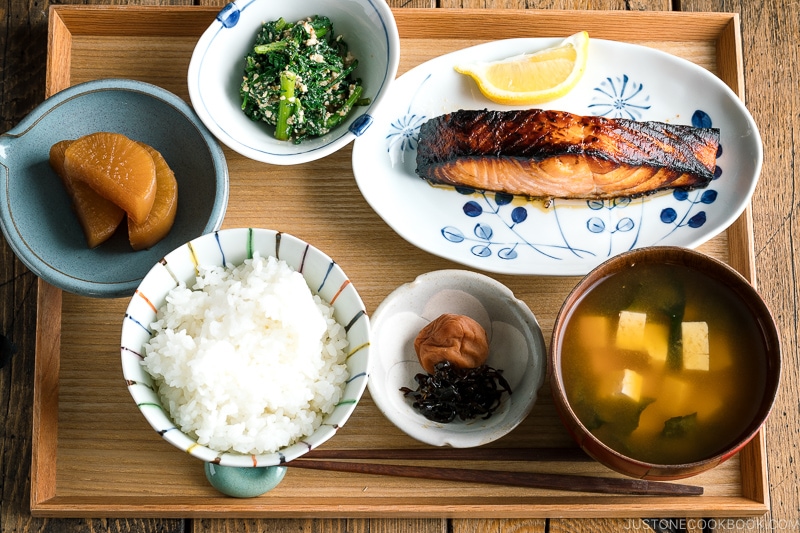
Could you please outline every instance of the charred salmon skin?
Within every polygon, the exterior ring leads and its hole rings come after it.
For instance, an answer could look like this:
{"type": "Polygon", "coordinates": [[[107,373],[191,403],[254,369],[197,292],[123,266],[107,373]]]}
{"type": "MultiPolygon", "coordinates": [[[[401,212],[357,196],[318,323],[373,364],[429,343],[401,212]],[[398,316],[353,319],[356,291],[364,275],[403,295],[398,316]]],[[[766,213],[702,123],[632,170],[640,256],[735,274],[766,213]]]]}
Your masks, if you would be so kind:
{"type": "Polygon", "coordinates": [[[429,183],[501,192],[535,198],[603,199],[640,196],[671,188],[703,188],[713,179],[719,142],[719,130],[715,128],[696,128],[692,126],[578,115],[562,111],[532,109],[503,111],[481,110],[461,110],[430,119],[420,127],[416,173],[429,183]]]}

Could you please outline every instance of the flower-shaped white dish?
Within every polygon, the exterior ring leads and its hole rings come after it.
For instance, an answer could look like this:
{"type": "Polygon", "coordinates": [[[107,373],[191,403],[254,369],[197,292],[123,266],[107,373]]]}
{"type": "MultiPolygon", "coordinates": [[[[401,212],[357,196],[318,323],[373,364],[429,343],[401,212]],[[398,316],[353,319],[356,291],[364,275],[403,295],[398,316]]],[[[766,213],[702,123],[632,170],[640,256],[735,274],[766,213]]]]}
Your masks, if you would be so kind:
{"type": "Polygon", "coordinates": [[[290,2],[276,2],[272,0],[237,0],[224,7],[198,41],[188,67],[188,86],[191,102],[200,119],[221,142],[247,158],[278,165],[293,165],[315,160],[337,151],[365,132],[372,123],[372,117],[394,81],[399,63],[400,45],[398,30],[392,12],[384,0],[294,0],[290,2]],[[335,33],[342,36],[353,56],[359,63],[353,75],[361,80],[364,87],[363,96],[370,98],[369,106],[355,108],[344,122],[322,137],[305,140],[298,144],[274,139],[272,126],[253,121],[244,114],[239,90],[244,76],[245,57],[252,47],[258,31],[263,23],[283,18],[289,23],[315,15],[326,16],[331,20],[335,33]]]}
{"type": "Polygon", "coordinates": [[[421,124],[431,118],[460,109],[513,109],[488,101],[471,79],[454,71],[455,63],[496,60],[549,47],[563,40],[538,38],[493,41],[437,57],[406,72],[392,85],[389,104],[380,109],[370,130],[354,142],[352,159],[355,178],[368,204],[404,239],[430,253],[486,272],[529,275],[583,275],[605,260],[626,250],[656,245],[698,246],[725,230],[749,204],[762,168],[763,149],[756,123],[740,99],[726,84],[706,69],[668,53],[638,45],[595,39],[590,41],[588,66],[577,86],[566,95],[540,107],[582,114],[719,128],[721,148],[714,180],[705,188],[692,191],[677,190],[634,199],[588,200],[554,199],[548,206],[541,200],[447,187],[432,187],[416,175],[416,145],[421,124]]]}
{"type": "Polygon", "coordinates": [[[176,447],[207,463],[224,467],[273,467],[292,460],[317,447],[335,435],[354,411],[367,385],[370,350],[370,324],[362,301],[354,286],[338,265],[323,252],[293,236],[267,229],[237,228],[210,233],[183,245],[167,255],[150,270],[130,301],[123,319],[121,337],[121,358],[124,377],[130,393],[143,415],[160,436],[176,447]],[[239,266],[257,252],[263,257],[276,257],[303,275],[311,291],[333,306],[333,318],[347,330],[347,378],[341,399],[312,434],[274,453],[253,455],[231,452],[221,453],[201,444],[174,425],[155,388],[153,377],[143,368],[144,345],[151,339],[151,325],[156,319],[156,311],[162,306],[169,291],[183,281],[190,288],[197,276],[197,266],[239,266]]]}
{"type": "Polygon", "coordinates": [[[440,270],[421,275],[415,280],[396,289],[381,304],[372,315],[372,368],[368,386],[371,396],[384,415],[406,434],[426,444],[463,448],[483,445],[501,438],[520,424],[532,410],[546,373],[546,348],[540,327],[529,307],[501,283],[485,275],[465,270],[440,270]],[[490,350],[487,364],[503,373],[513,393],[504,395],[501,406],[487,419],[479,418],[463,421],[458,418],[446,424],[431,421],[415,410],[400,388],[416,389],[415,375],[424,371],[414,349],[414,340],[425,325],[444,313],[465,315],[477,321],[487,332],[490,350]]]}

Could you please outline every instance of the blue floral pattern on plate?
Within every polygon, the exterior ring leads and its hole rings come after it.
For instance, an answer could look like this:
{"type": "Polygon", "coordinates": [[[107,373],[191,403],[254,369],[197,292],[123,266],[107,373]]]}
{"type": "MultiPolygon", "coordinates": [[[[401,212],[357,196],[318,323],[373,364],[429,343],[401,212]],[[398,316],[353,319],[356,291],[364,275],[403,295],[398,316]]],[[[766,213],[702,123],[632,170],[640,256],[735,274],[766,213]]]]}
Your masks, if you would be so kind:
{"type": "Polygon", "coordinates": [[[725,229],[739,215],[749,201],[760,171],[762,145],[752,118],[733,92],[711,73],[684,60],[643,47],[593,39],[589,54],[597,53],[578,86],[566,96],[551,103],[550,108],[588,115],[691,124],[697,127],[718,127],[722,133],[715,181],[704,189],[691,191],[679,190],[638,198],[588,201],[555,199],[548,203],[489,192],[431,186],[416,176],[416,150],[420,126],[431,117],[458,109],[493,107],[466,77],[453,72],[452,65],[460,61],[496,59],[551,45],[554,39],[514,39],[481,45],[433,59],[401,76],[393,89],[395,106],[382,108],[370,132],[354,143],[353,170],[362,193],[371,205],[396,232],[422,249],[469,266],[499,273],[561,275],[581,275],[609,257],[634,248],[658,244],[696,247],[725,229]],[[734,168],[738,171],[722,173],[722,168],[734,168]],[[736,144],[737,150],[727,150],[729,144],[736,144]],[[614,62],[601,60],[613,56],[614,62]]]}
{"type": "Polygon", "coordinates": [[[594,115],[635,120],[641,119],[644,112],[650,109],[649,96],[644,90],[643,84],[631,81],[626,73],[621,76],[608,77],[593,89],[592,100],[588,106],[594,115]]]}

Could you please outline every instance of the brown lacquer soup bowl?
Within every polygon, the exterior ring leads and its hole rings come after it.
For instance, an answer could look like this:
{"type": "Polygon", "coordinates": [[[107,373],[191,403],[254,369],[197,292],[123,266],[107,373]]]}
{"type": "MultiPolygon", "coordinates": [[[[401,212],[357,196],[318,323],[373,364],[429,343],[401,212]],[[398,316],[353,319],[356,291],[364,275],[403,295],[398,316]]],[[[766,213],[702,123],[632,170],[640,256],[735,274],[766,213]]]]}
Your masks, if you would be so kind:
{"type": "Polygon", "coordinates": [[[780,339],[772,315],[757,291],[744,277],[724,263],[699,252],[679,247],[648,247],[621,254],[598,266],[582,279],[569,294],[556,318],[549,355],[553,396],[559,415],[573,438],[593,458],[616,471],[632,477],[654,480],[680,479],[701,473],[729,459],[754,438],[770,413],[779,385],[781,369],[780,339]]]}

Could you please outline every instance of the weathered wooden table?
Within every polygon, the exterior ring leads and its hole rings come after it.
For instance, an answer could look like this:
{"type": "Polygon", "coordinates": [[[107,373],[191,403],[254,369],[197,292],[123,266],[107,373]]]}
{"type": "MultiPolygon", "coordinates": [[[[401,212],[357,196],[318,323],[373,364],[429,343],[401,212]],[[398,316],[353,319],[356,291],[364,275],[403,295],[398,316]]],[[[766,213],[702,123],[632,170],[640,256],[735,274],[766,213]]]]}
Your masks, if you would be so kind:
{"type": "MultiPolygon", "coordinates": [[[[391,483],[403,512],[392,512],[392,498],[383,499],[381,510],[327,511],[273,518],[268,510],[254,513],[244,503],[232,511],[224,504],[214,513],[214,503],[197,503],[203,492],[160,504],[143,498],[127,504],[113,494],[126,491],[91,468],[81,469],[81,456],[75,444],[80,438],[80,402],[70,403],[71,384],[66,383],[60,409],[71,410],[68,416],[36,409],[59,411],[59,404],[34,402],[33,383],[42,384],[42,348],[51,338],[36,339],[37,309],[56,310],[54,316],[65,325],[94,310],[90,303],[44,286],[22,266],[3,241],[0,262],[0,332],[15,344],[16,352],[0,371],[0,394],[3,416],[1,448],[0,531],[129,531],[138,533],[173,531],[325,531],[489,532],[494,531],[591,531],[648,530],[643,518],[661,518],[648,512],[648,501],[636,501],[637,512],[625,511],[625,500],[608,510],[589,499],[576,499],[572,507],[555,498],[553,507],[544,506],[536,495],[511,505],[508,515],[497,514],[504,491],[493,492],[493,508],[476,506],[474,516],[467,505],[428,508],[416,515],[408,487],[391,483]],[[61,442],[33,430],[34,417],[45,432],[54,418],[68,423],[61,442]],[[580,509],[583,505],[597,505],[599,518],[580,509]],[[33,459],[35,476],[31,478],[32,448],[39,453],[33,459]],[[154,505],[151,511],[142,511],[142,505],[154,505]]],[[[741,493],[757,503],[740,516],[714,499],[706,515],[702,500],[684,515],[674,512],[657,526],[700,531],[706,526],[721,531],[796,529],[800,521],[800,502],[795,465],[798,410],[796,344],[797,291],[793,247],[798,230],[794,223],[795,131],[800,124],[800,102],[797,92],[800,9],[797,3],[763,3],[754,1],[579,1],[435,2],[391,0],[399,19],[410,20],[401,9],[536,9],[723,12],[740,14],[741,42],[727,43],[744,51],[739,73],[733,79],[760,127],[765,149],[764,169],[752,203],[752,221],[745,219],[723,238],[704,246],[704,250],[737,264],[755,278],[781,329],[784,352],[784,378],[776,407],[764,431],[765,457],[753,452],[767,476],[759,478],[768,494],[746,487],[729,466],[716,477],[703,480],[714,494],[741,493]],[[736,487],[724,488],[728,475],[734,475],[736,487]],[[771,508],[766,514],[751,511],[771,508]]],[[[113,17],[104,22],[71,20],[72,29],[80,28],[69,79],[46,76],[48,5],[7,0],[2,35],[2,126],[6,132],[45,97],[47,83],[49,91],[98,75],[142,75],[123,60],[108,70],[110,61],[102,56],[117,46],[102,28],[115,27],[113,17]]],[[[703,59],[703,48],[691,48],[698,28],[661,26],[648,17],[646,29],[636,25],[636,19],[593,14],[594,34],[621,38],[628,30],[634,40],[665,46],[659,41],[673,40],[680,53],[706,61],[718,71],[730,68],[721,57],[703,59]]],[[[543,288],[556,300],[532,305],[548,329],[547,312],[575,279],[521,280],[501,277],[529,302],[543,288]]],[[[371,312],[390,288],[408,280],[409,273],[453,266],[447,261],[415,255],[422,263],[401,269],[382,286],[368,284],[360,289],[371,312]]],[[[255,221],[270,224],[247,199],[232,197],[235,207],[224,225],[241,225],[255,221]]],[[[166,29],[163,48],[174,49],[174,63],[179,66],[191,48],[191,30],[184,29],[171,37],[166,29]]],[[[176,75],[167,71],[143,76],[186,97],[176,75]]],[[[39,327],[40,335],[58,337],[65,350],[81,341],[62,329],[39,327]]],[[[417,44],[418,55],[404,58],[400,72],[442,50],[426,50],[417,44]]],[[[314,222],[298,218],[286,222],[296,233],[314,234],[314,222]]],[[[231,156],[232,173],[248,178],[254,173],[240,158],[231,156]]],[[[334,172],[344,172],[349,162],[349,150],[329,160],[334,172]]],[[[453,40],[453,50],[476,39],[465,24],[463,38],[453,40]]],[[[397,259],[417,251],[398,239],[397,259]]],[[[104,328],[115,328],[115,320],[96,328],[102,351],[104,328]]],[[[378,218],[368,212],[355,222],[379,224],[378,218]]],[[[322,249],[337,248],[336,241],[322,234],[322,249]]],[[[188,2],[154,1],[143,4],[182,6],[188,2]]],[[[60,372],[69,377],[73,367],[64,363],[60,372]]],[[[329,506],[331,502],[312,492],[310,496],[329,506]]],[[[117,310],[125,303],[115,302],[103,308],[117,310]]],[[[473,498],[479,489],[468,487],[465,494],[473,498]]],[[[363,421],[355,430],[364,432],[370,421],[363,421]]],[[[379,229],[375,239],[391,234],[385,229],[379,229]]],[[[115,369],[105,369],[113,382],[115,369]]],[[[410,39],[431,39],[414,33],[410,39]]],[[[435,492],[445,487],[424,485],[435,492]]],[[[225,2],[201,3],[219,7],[225,2]]]]}

